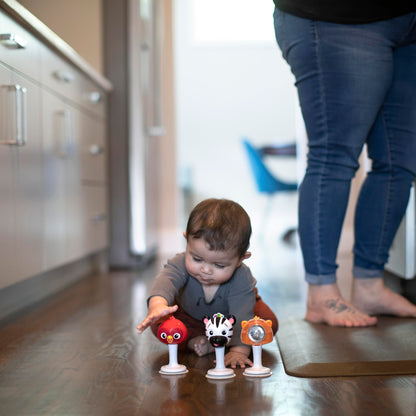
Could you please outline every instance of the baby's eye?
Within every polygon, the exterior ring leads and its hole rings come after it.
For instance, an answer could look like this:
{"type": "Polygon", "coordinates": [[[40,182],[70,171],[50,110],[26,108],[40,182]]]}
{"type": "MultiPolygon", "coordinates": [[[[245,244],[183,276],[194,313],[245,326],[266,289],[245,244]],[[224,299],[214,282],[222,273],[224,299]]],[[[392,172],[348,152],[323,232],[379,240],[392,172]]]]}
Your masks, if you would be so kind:
{"type": "Polygon", "coordinates": [[[196,257],[193,257],[193,261],[197,262],[201,262],[201,259],[196,257]]]}
{"type": "Polygon", "coordinates": [[[224,265],[216,264],[215,263],[215,267],[219,269],[224,269],[225,266],[224,265]]]}

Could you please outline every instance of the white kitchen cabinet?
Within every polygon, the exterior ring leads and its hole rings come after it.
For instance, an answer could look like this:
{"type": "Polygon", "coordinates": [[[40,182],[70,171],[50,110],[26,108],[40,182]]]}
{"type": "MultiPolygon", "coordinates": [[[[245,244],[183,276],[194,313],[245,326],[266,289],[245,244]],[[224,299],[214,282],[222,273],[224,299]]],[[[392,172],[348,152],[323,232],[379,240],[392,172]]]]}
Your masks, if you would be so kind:
{"type": "Polygon", "coordinates": [[[77,149],[79,145],[80,136],[79,121],[80,117],[76,108],[72,107],[60,98],[45,91],[42,98],[42,119],[44,166],[44,182],[45,186],[44,201],[44,209],[45,217],[43,242],[44,246],[44,262],[47,269],[59,266],[82,255],[82,237],[84,231],[82,227],[82,201],[79,162],[77,149]]]}
{"type": "Polygon", "coordinates": [[[84,252],[89,253],[100,251],[107,247],[108,243],[108,231],[107,192],[107,188],[100,186],[91,186],[85,185],[83,189],[84,215],[84,221],[83,228],[85,233],[84,244],[84,252]]]}
{"type": "MultiPolygon", "coordinates": [[[[85,72],[86,65],[52,33],[37,20],[25,12],[22,19],[34,24],[30,32],[0,10],[0,251],[0,289],[29,278],[82,259],[106,248],[108,244],[107,176],[106,171],[106,93],[111,85],[98,76],[85,72]],[[40,35],[39,39],[34,34],[37,30],[40,35]],[[49,37],[45,43],[45,34],[49,37]]],[[[22,10],[16,3],[16,11],[22,10]]],[[[8,7],[15,3],[7,1],[8,7]]]]}
{"type": "Polygon", "coordinates": [[[43,156],[41,122],[39,115],[39,110],[41,106],[41,89],[34,83],[15,73],[13,79],[14,84],[19,85],[26,90],[26,130],[27,140],[23,146],[14,146],[15,167],[14,171],[15,181],[15,195],[16,259],[17,279],[21,280],[44,271],[42,259],[42,234],[44,222],[43,211],[43,196],[44,192],[43,173],[43,156]]]}
{"type": "Polygon", "coordinates": [[[108,228],[107,177],[106,173],[107,159],[107,148],[105,138],[105,126],[102,119],[91,114],[82,113],[81,117],[82,135],[79,148],[80,171],[80,175],[82,186],[82,198],[84,205],[83,214],[83,226],[85,234],[84,245],[84,251],[90,253],[105,248],[108,244],[108,228]]]}
{"type": "Polygon", "coordinates": [[[0,60],[20,72],[26,75],[33,80],[38,80],[40,76],[40,62],[39,57],[41,44],[38,39],[11,18],[5,14],[0,12],[0,60]]]}
{"type": "Polygon", "coordinates": [[[0,64],[0,105],[2,109],[0,112],[0,164],[1,168],[0,181],[0,260],[1,268],[3,277],[0,282],[0,287],[7,285],[9,281],[14,280],[16,276],[15,265],[15,208],[14,185],[14,160],[13,153],[17,150],[8,143],[10,139],[9,134],[7,113],[4,109],[10,106],[8,97],[9,93],[9,85],[12,85],[11,71],[0,64]]]}
{"type": "Polygon", "coordinates": [[[0,276],[0,288],[43,271],[42,252],[43,206],[43,186],[42,149],[39,113],[41,92],[39,86],[5,67],[1,66],[0,90],[1,98],[1,130],[0,145],[1,187],[1,226],[0,239],[2,272],[0,276]]]}

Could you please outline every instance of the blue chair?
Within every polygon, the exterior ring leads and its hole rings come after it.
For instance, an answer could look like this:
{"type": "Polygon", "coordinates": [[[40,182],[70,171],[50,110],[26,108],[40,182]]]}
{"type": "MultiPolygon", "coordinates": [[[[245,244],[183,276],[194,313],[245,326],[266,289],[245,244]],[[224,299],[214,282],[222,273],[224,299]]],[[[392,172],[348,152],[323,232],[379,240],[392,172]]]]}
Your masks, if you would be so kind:
{"type": "MultiPolygon", "coordinates": [[[[269,195],[265,216],[270,209],[271,199],[270,197],[280,192],[297,192],[298,188],[298,184],[295,182],[287,182],[279,179],[274,175],[270,171],[264,162],[265,153],[259,148],[254,147],[248,139],[244,137],[243,144],[247,154],[250,167],[253,174],[256,185],[259,192],[269,195]]],[[[289,241],[296,230],[292,228],[284,232],[283,239],[285,242],[289,241]]],[[[283,153],[283,155],[287,155],[287,153],[283,153]]]]}

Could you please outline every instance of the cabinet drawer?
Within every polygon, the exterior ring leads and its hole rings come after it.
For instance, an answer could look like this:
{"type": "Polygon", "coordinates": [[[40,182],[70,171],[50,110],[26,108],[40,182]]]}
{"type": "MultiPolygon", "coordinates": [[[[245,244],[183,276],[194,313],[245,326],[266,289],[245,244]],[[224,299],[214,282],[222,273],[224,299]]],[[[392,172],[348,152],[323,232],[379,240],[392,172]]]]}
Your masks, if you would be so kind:
{"type": "Polygon", "coordinates": [[[83,199],[86,207],[84,229],[85,233],[84,250],[88,253],[94,252],[102,249],[108,246],[108,221],[107,198],[107,191],[105,187],[97,186],[83,186],[83,199]]]}
{"type": "Polygon", "coordinates": [[[38,81],[40,74],[40,65],[39,60],[41,43],[33,36],[21,26],[3,13],[0,11],[0,61],[11,67],[32,78],[38,81]]]}
{"type": "Polygon", "coordinates": [[[76,68],[59,56],[42,44],[41,53],[41,83],[46,86],[63,97],[70,100],[95,114],[100,117],[104,118],[105,114],[105,93],[76,68]]]}
{"type": "Polygon", "coordinates": [[[41,83],[64,97],[78,103],[81,101],[81,94],[82,86],[81,81],[82,75],[76,68],[45,46],[42,46],[40,55],[41,55],[41,83]]]}
{"type": "Polygon", "coordinates": [[[97,86],[85,76],[82,76],[79,83],[80,87],[80,104],[85,108],[96,115],[98,117],[104,119],[106,115],[106,95],[104,91],[97,86]]]}
{"type": "Polygon", "coordinates": [[[80,114],[81,120],[82,132],[79,145],[80,173],[81,180],[85,183],[106,184],[106,167],[107,153],[105,133],[105,124],[103,120],[93,118],[85,114],[80,114]]]}

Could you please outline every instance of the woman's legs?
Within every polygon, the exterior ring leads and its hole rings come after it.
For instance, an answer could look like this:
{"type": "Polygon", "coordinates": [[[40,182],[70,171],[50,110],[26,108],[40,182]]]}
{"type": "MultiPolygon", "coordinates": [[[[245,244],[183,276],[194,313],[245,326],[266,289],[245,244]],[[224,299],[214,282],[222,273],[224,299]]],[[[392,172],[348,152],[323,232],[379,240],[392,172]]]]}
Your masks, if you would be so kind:
{"type": "MultiPolygon", "coordinates": [[[[300,102],[309,140],[308,166],[304,180],[300,188],[299,203],[299,232],[309,290],[307,319],[315,322],[323,321],[333,325],[361,326],[374,324],[376,319],[361,313],[353,306],[342,299],[336,284],[336,255],[349,194],[350,182],[358,166],[358,157],[381,108],[392,83],[395,69],[393,51],[399,38],[403,39],[403,34],[398,30],[410,22],[410,18],[396,19],[394,26],[389,21],[366,25],[341,25],[312,21],[277,12],[275,16],[276,36],[284,56],[290,65],[295,76],[300,102]]],[[[371,214],[382,216],[381,212],[376,211],[371,214]]]]}
{"type": "Polygon", "coordinates": [[[354,273],[353,302],[362,310],[372,314],[390,314],[402,316],[416,316],[416,306],[384,287],[382,276],[385,263],[387,262],[390,248],[407,206],[411,186],[415,178],[416,166],[416,96],[414,92],[416,88],[416,42],[399,48],[394,53],[394,73],[393,82],[368,140],[368,148],[369,156],[372,160],[372,167],[362,187],[356,208],[355,224],[354,273]],[[379,211],[381,215],[374,216],[374,211],[379,211]]]}

